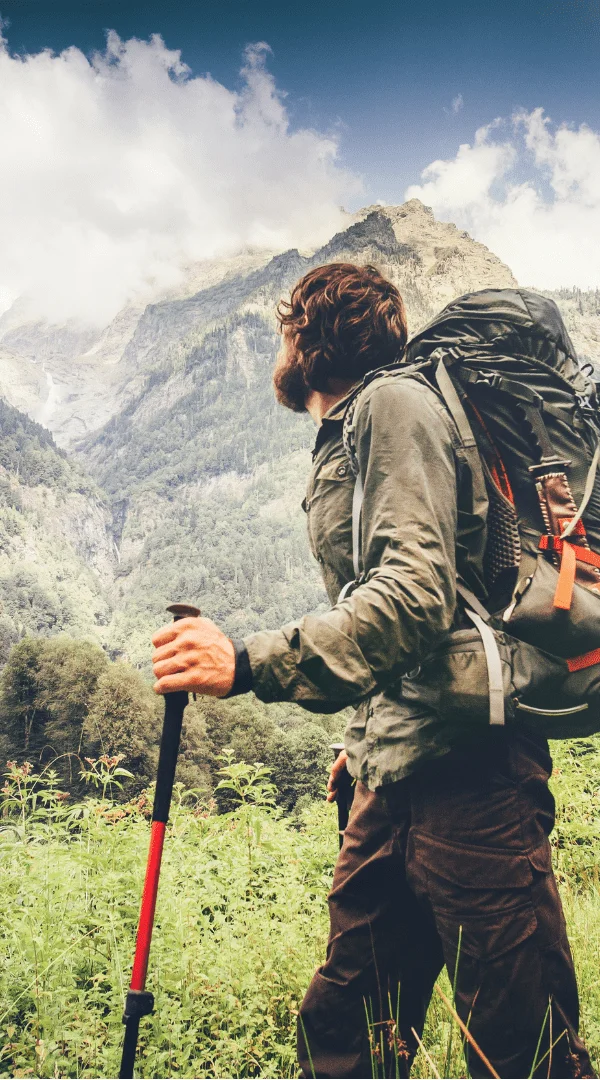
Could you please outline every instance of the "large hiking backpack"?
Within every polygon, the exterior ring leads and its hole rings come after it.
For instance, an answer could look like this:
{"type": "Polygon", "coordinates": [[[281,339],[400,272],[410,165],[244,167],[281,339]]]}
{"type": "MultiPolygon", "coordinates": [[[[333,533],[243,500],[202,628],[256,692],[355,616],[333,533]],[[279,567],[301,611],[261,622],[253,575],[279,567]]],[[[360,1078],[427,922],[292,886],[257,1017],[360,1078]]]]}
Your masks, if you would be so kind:
{"type": "MultiPolygon", "coordinates": [[[[457,428],[471,473],[472,524],[465,532],[473,566],[483,563],[484,577],[476,594],[457,581],[459,603],[472,628],[455,630],[402,683],[402,698],[433,710],[459,730],[483,722],[525,721],[550,738],[584,736],[600,730],[600,472],[600,415],[592,368],[581,367],[555,303],[528,290],[485,290],[457,298],[409,343],[402,365],[373,372],[365,380],[390,377],[426,378],[443,398],[457,428]]],[[[359,524],[363,490],[353,445],[353,419],[361,387],[347,407],[343,436],[356,479],[353,515],[354,567],[360,582],[359,524]]]]}

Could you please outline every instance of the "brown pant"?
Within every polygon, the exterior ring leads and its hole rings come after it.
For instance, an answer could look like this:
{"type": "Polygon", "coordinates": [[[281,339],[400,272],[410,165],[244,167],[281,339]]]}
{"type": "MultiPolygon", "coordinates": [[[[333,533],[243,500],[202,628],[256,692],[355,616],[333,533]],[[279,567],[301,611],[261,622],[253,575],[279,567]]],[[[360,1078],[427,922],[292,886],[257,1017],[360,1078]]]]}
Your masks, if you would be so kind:
{"type": "MultiPolygon", "coordinates": [[[[301,1006],[298,1029],[299,1061],[306,1077],[408,1076],[417,1047],[413,1027],[420,1037],[434,984],[444,964],[456,986],[455,1008],[500,1077],[595,1077],[586,1049],[578,1036],[578,994],[562,910],[551,865],[548,837],[554,822],[554,802],[547,785],[551,764],[547,744],[522,732],[500,732],[492,734],[483,745],[455,751],[407,779],[373,793],[359,783],[329,897],[331,928],[326,963],[316,972],[301,1006]],[[383,1053],[373,1049],[368,1030],[383,1053]]],[[[492,1075],[467,1043],[467,1064],[473,1079],[492,1075]]]]}

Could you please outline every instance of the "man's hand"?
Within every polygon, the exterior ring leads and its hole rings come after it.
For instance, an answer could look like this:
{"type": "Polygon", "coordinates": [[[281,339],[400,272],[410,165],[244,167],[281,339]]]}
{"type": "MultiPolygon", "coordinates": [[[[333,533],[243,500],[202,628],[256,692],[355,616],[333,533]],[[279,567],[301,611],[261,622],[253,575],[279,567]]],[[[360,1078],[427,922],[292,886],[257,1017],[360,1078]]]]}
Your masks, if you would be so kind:
{"type": "Polygon", "coordinates": [[[327,785],[327,802],[334,802],[337,798],[338,779],[346,766],[347,760],[347,755],[346,751],[341,751],[331,769],[327,785]]]}
{"type": "Polygon", "coordinates": [[[167,625],[153,635],[152,642],[155,648],[152,658],[154,673],[158,681],[154,684],[154,690],[158,695],[181,690],[223,698],[232,688],[235,675],[235,650],[232,642],[210,619],[199,617],[187,617],[167,625]]]}

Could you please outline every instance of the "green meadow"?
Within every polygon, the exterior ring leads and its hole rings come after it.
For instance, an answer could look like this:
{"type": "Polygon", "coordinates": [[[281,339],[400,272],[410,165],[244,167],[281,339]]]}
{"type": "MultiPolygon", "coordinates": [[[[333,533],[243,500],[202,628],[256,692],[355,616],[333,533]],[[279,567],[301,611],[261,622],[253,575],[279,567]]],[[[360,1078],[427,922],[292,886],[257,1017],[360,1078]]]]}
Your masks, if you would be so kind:
{"type": "MultiPolygon", "coordinates": [[[[316,965],[323,957],[327,932],[326,898],[337,850],[336,811],[323,802],[306,800],[288,815],[276,803],[268,769],[235,762],[225,754],[219,781],[232,809],[221,814],[214,799],[177,785],[166,841],[148,983],[156,998],[155,1014],[141,1021],[137,1075],[144,1077],[297,1077],[295,1053],[295,1013],[316,965]]],[[[118,787],[124,761],[84,762],[89,794],[76,802],[63,796],[58,779],[48,770],[39,777],[24,764],[6,767],[0,826],[0,928],[4,961],[0,975],[0,1075],[8,1077],[115,1077],[118,1073],[123,1032],[121,1014],[131,966],[148,842],[151,789],[127,803],[118,787]]],[[[600,1060],[600,911],[598,830],[600,803],[600,746],[595,739],[557,745],[553,783],[560,818],[553,839],[555,862],[580,979],[584,1035],[596,1061],[600,1060]]],[[[465,1077],[461,1034],[440,996],[435,994],[413,1076],[465,1077]]],[[[373,1074],[378,1075],[377,1049],[374,1045],[373,1074]]],[[[439,988],[451,994],[445,977],[439,988]]]]}

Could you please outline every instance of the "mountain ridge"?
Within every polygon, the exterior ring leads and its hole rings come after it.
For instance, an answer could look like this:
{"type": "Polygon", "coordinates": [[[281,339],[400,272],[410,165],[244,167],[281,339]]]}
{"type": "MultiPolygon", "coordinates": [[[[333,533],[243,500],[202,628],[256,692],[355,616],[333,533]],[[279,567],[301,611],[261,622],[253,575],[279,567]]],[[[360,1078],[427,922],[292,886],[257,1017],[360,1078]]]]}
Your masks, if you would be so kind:
{"type": "Polygon", "coordinates": [[[340,257],[356,258],[364,255],[388,264],[388,270],[404,284],[413,324],[411,330],[459,292],[485,284],[501,286],[515,283],[512,274],[496,256],[453,225],[436,221],[431,210],[415,199],[400,207],[370,207],[348,217],[348,226],[317,251],[301,254],[296,248],[286,252],[250,252],[190,267],[183,286],[147,303],[140,301],[124,309],[108,327],[93,329],[72,324],[56,327],[29,321],[19,301],[0,318],[0,395],[35,419],[40,419],[50,393],[54,393],[53,408],[43,416],[59,445],[69,447],[92,430],[96,430],[139,392],[141,374],[158,359],[159,345],[176,347],[185,335],[226,316],[243,302],[266,314],[265,290],[272,305],[277,290],[285,288],[309,266],[340,257]],[[160,316],[168,309],[170,316],[168,329],[160,316]],[[415,293],[411,276],[419,280],[422,288],[415,293]],[[404,258],[404,273],[397,264],[404,258]]]}

